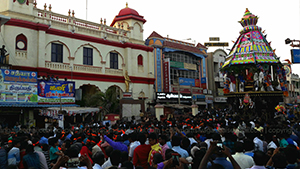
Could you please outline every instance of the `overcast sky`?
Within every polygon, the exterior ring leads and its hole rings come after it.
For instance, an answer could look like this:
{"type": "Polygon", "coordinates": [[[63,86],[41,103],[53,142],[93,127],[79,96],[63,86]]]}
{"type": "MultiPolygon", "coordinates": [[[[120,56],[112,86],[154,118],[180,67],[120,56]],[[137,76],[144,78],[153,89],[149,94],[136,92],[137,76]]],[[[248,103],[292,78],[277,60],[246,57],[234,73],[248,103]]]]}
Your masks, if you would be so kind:
{"type": "MultiPolygon", "coordinates": [[[[88,12],[86,17],[86,0],[37,0],[37,7],[42,9],[45,3],[52,5],[52,11],[58,13],[66,15],[69,9],[74,10],[76,17],[98,23],[100,22],[100,18],[106,18],[108,26],[121,9],[125,8],[127,2],[129,7],[136,10],[141,15],[148,21],[144,25],[144,40],[154,31],[165,37],[169,34],[169,38],[180,40],[189,38],[193,39],[187,43],[195,41],[203,44],[209,41],[209,37],[220,37],[220,42],[229,42],[229,47],[223,48],[229,53],[227,49],[231,48],[236,40],[242,27],[238,22],[242,18],[246,8],[253,14],[259,17],[257,25],[263,29],[267,35],[267,40],[272,42],[271,47],[276,50],[276,55],[279,56],[281,61],[285,59],[291,59],[290,51],[291,47],[283,42],[287,38],[300,40],[300,30],[299,23],[300,21],[299,0],[236,0],[153,0],[149,1],[143,0],[87,0],[87,6],[88,12]]],[[[300,64],[291,66],[293,73],[300,74],[300,64]]],[[[210,48],[209,51],[213,51],[218,48],[210,48]]]]}

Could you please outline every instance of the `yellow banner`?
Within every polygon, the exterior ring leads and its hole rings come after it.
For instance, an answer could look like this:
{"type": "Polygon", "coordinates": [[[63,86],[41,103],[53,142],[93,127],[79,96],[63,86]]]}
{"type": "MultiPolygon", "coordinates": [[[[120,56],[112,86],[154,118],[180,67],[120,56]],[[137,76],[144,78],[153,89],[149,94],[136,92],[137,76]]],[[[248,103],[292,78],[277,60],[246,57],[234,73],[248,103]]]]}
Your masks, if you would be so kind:
{"type": "Polygon", "coordinates": [[[197,70],[197,65],[195,64],[188,63],[184,63],[184,68],[187,69],[193,70],[197,70]]]}

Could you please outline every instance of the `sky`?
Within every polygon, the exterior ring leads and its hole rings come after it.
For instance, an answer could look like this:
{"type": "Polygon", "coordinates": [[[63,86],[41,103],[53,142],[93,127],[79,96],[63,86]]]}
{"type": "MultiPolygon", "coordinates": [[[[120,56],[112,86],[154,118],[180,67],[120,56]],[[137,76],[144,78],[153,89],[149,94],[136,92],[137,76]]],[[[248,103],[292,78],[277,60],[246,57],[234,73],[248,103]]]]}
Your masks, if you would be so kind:
{"type": "MultiPolygon", "coordinates": [[[[253,14],[259,17],[257,25],[263,29],[267,35],[267,41],[271,42],[271,48],[276,49],[275,53],[283,63],[285,59],[291,60],[291,55],[290,51],[292,47],[285,44],[285,39],[289,38],[291,39],[300,40],[300,0],[246,0],[153,0],[150,1],[142,0],[51,0],[36,0],[38,8],[43,9],[44,4],[51,4],[53,12],[68,15],[68,9],[75,10],[75,17],[98,23],[100,23],[100,18],[106,18],[107,26],[111,23],[120,10],[126,7],[126,2],[128,2],[128,7],[134,9],[148,21],[144,25],[144,40],[154,31],[163,36],[192,43],[202,43],[209,42],[209,37],[219,37],[221,42],[229,42],[229,46],[223,49],[228,53],[233,45],[232,41],[236,41],[242,28],[238,21],[242,18],[246,8],[253,14]],[[192,40],[184,40],[190,38],[192,40]]],[[[292,73],[300,74],[300,64],[292,64],[292,73]]],[[[208,48],[209,53],[219,48],[208,48]]]]}

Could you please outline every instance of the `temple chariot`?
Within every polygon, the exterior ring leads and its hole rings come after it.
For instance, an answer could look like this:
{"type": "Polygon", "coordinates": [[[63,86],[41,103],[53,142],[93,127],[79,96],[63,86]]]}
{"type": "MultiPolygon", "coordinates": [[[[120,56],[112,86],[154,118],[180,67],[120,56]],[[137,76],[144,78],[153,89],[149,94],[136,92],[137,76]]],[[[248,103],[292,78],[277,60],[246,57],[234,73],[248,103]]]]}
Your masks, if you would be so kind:
{"type": "Polygon", "coordinates": [[[238,38],[235,42],[232,48],[220,70],[224,75],[224,94],[227,98],[227,102],[231,110],[235,112],[238,112],[247,117],[258,115],[265,115],[268,117],[273,116],[277,105],[283,102],[283,97],[288,95],[286,76],[283,64],[279,60],[274,51],[269,44],[271,43],[266,40],[266,36],[260,27],[256,26],[258,19],[258,17],[254,15],[246,8],[245,14],[239,22],[243,27],[238,38]]]}

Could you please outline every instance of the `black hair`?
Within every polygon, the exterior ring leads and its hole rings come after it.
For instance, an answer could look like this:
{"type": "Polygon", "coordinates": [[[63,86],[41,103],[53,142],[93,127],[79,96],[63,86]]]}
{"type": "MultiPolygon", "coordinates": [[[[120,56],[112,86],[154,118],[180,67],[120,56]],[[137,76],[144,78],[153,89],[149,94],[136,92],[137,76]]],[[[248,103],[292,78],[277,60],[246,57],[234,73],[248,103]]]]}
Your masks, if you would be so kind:
{"type": "Polygon", "coordinates": [[[28,146],[27,144],[26,150],[26,154],[33,153],[34,151],[34,146],[30,144],[28,146]]]}
{"type": "Polygon", "coordinates": [[[280,152],[276,154],[272,157],[273,164],[274,162],[273,167],[276,168],[286,168],[287,163],[286,160],[287,162],[286,155],[282,152],[280,152]]]}
{"type": "Polygon", "coordinates": [[[78,154],[80,153],[80,149],[78,152],[78,150],[76,146],[72,146],[68,149],[67,150],[66,155],[70,158],[74,158],[78,157],[78,154]]]}
{"type": "Polygon", "coordinates": [[[48,144],[44,144],[41,146],[43,151],[48,151],[49,149],[49,145],[48,144]]]}
{"type": "Polygon", "coordinates": [[[163,158],[161,154],[159,153],[155,153],[153,156],[153,164],[158,164],[162,162],[163,162],[163,158]]]}
{"type": "Polygon", "coordinates": [[[122,163],[122,167],[126,168],[127,169],[133,169],[134,168],[132,162],[128,161],[124,161],[126,162],[122,163]]]}
{"type": "Polygon", "coordinates": [[[145,134],[141,133],[138,135],[138,140],[141,144],[145,144],[146,140],[146,138],[145,134]]]}
{"type": "Polygon", "coordinates": [[[134,132],[130,134],[129,137],[129,139],[130,137],[132,141],[136,141],[138,137],[137,133],[135,132],[134,132]]]}
{"type": "Polygon", "coordinates": [[[247,151],[252,151],[254,149],[254,145],[253,141],[252,141],[249,139],[245,139],[244,142],[244,150],[247,151]]]}
{"type": "Polygon", "coordinates": [[[13,147],[17,145],[19,142],[20,144],[20,139],[18,138],[16,138],[12,140],[12,145],[13,147]]]}
{"type": "Polygon", "coordinates": [[[299,155],[296,147],[292,145],[288,145],[284,150],[285,156],[286,154],[287,161],[289,164],[293,164],[297,162],[298,155],[299,155]]]}
{"type": "Polygon", "coordinates": [[[150,133],[148,137],[148,139],[150,139],[157,140],[157,136],[156,133],[150,133]]]}
{"type": "Polygon", "coordinates": [[[180,144],[180,137],[178,136],[173,136],[172,139],[171,143],[173,147],[175,146],[179,146],[180,144]]]}
{"type": "Polygon", "coordinates": [[[123,162],[128,161],[128,152],[124,151],[122,152],[121,153],[120,162],[122,165],[123,162]]]}
{"type": "Polygon", "coordinates": [[[184,148],[188,148],[190,145],[190,140],[186,137],[185,136],[182,140],[182,147],[184,148]]]}
{"type": "Polygon", "coordinates": [[[264,166],[266,163],[267,157],[266,159],[266,154],[264,152],[260,151],[255,151],[254,154],[253,159],[255,163],[255,165],[262,166],[264,166]]]}
{"type": "Polygon", "coordinates": [[[113,147],[109,146],[105,148],[105,152],[108,157],[110,157],[112,152],[113,152],[114,148],[113,150],[113,147]]]}
{"type": "Polygon", "coordinates": [[[58,141],[59,140],[55,137],[48,139],[48,141],[49,145],[54,147],[55,145],[58,141]]]}
{"type": "Polygon", "coordinates": [[[243,152],[244,148],[244,146],[242,142],[235,142],[234,147],[235,151],[238,152],[243,152]]]}
{"type": "Polygon", "coordinates": [[[119,150],[115,150],[113,151],[112,152],[110,158],[111,164],[114,166],[120,165],[119,164],[121,160],[121,151],[119,150]]]}
{"type": "Polygon", "coordinates": [[[105,159],[105,157],[103,153],[101,152],[97,152],[93,157],[93,161],[98,164],[101,165],[104,163],[105,159]]]}

